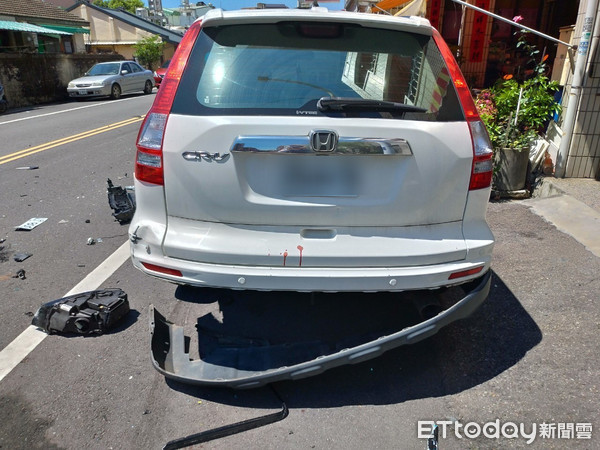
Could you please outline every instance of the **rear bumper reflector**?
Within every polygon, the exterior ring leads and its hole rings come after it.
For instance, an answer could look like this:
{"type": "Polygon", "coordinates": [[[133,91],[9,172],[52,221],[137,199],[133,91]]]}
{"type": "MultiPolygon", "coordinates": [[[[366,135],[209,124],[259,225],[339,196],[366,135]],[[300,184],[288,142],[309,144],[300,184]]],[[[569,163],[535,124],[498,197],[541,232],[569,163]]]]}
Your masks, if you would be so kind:
{"type": "Polygon", "coordinates": [[[148,270],[149,270],[174,276],[181,277],[183,276],[180,270],[160,266],[145,262],[140,263],[148,270]]]}
{"type": "Polygon", "coordinates": [[[475,268],[458,272],[452,273],[449,277],[448,279],[451,280],[465,277],[477,274],[477,273],[481,272],[484,266],[480,266],[475,268]]]}

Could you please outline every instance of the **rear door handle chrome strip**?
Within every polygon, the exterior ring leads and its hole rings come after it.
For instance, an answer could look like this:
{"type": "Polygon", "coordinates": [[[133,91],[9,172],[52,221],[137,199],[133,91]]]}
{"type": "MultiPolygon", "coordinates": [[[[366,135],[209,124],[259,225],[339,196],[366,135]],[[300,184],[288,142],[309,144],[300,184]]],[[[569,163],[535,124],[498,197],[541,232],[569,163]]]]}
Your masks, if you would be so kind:
{"type": "Polygon", "coordinates": [[[413,152],[407,140],[400,139],[340,137],[335,149],[330,152],[316,152],[312,149],[309,136],[238,136],[230,149],[230,153],[282,153],[332,155],[330,154],[345,155],[365,155],[388,156],[411,156],[413,152]]]}

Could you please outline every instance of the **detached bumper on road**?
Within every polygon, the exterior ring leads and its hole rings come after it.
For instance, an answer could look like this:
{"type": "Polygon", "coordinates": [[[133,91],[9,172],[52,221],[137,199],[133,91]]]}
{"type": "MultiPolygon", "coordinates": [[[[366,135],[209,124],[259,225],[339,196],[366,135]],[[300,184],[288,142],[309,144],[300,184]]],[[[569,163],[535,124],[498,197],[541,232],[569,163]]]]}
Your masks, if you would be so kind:
{"type": "MultiPolygon", "coordinates": [[[[258,387],[275,381],[299,379],[319,374],[327,370],[341,365],[359,363],[376,357],[388,350],[407,344],[415,343],[437,333],[442,327],[472,314],[488,296],[491,282],[491,271],[489,271],[476,282],[468,284],[470,289],[465,296],[434,317],[403,329],[392,334],[384,335],[365,343],[329,354],[323,354],[294,365],[277,364],[278,358],[289,357],[289,352],[303,352],[302,346],[297,344],[285,345],[271,345],[255,342],[245,345],[239,346],[231,342],[196,360],[190,360],[189,349],[190,338],[184,335],[183,328],[170,322],[151,305],[150,310],[151,346],[152,360],[156,369],[167,377],[181,382],[209,386],[221,386],[241,389],[258,387]],[[248,370],[241,361],[251,360],[253,368],[261,367],[265,370],[248,370]]],[[[309,344],[314,348],[315,342],[309,344]]]]}

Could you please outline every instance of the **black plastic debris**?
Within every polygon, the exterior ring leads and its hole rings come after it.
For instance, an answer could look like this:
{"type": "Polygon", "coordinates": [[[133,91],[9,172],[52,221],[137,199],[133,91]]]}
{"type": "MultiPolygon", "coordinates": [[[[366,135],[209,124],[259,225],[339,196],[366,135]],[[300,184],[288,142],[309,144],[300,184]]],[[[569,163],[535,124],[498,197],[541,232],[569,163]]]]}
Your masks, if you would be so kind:
{"type": "Polygon", "coordinates": [[[120,186],[114,186],[111,180],[107,179],[108,188],[107,189],[108,199],[109,205],[114,212],[112,214],[120,224],[124,224],[130,222],[133,217],[135,210],[135,198],[133,194],[129,192],[129,190],[120,186]]]}
{"type": "Polygon", "coordinates": [[[116,324],[128,314],[130,308],[126,293],[120,289],[104,289],[100,290],[90,291],[62,298],[42,305],[36,313],[32,321],[32,325],[36,326],[48,333],[101,334],[115,327],[116,324]]]}
{"type": "Polygon", "coordinates": [[[22,262],[32,256],[32,254],[30,253],[16,253],[13,257],[14,261],[18,262],[22,262]]]}
{"type": "Polygon", "coordinates": [[[21,269],[17,271],[16,274],[11,277],[13,278],[18,278],[22,280],[26,279],[26,273],[24,269],[21,269]]]}
{"type": "Polygon", "coordinates": [[[163,448],[163,450],[173,450],[185,448],[194,445],[211,441],[254,429],[280,421],[288,417],[289,411],[287,406],[275,389],[271,383],[271,388],[282,404],[282,409],[277,412],[231,424],[208,430],[178,439],[168,442],[163,448]]]}

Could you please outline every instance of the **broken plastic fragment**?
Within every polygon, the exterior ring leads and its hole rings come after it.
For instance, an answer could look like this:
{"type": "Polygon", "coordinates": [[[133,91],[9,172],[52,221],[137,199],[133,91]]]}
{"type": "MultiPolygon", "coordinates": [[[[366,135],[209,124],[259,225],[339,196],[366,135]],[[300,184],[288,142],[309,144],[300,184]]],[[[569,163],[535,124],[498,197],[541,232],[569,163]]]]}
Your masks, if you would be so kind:
{"type": "Polygon", "coordinates": [[[13,258],[15,262],[21,262],[27,259],[33,255],[29,253],[16,253],[13,258]]]}
{"type": "Polygon", "coordinates": [[[26,222],[16,228],[17,232],[18,231],[22,230],[29,231],[33,229],[39,225],[47,220],[47,218],[31,218],[26,222]]]}
{"type": "Polygon", "coordinates": [[[91,236],[87,241],[87,245],[94,245],[96,242],[91,236]]]}
{"type": "Polygon", "coordinates": [[[23,280],[26,279],[25,272],[24,268],[17,271],[17,273],[11,278],[18,278],[23,280]]]}
{"type": "Polygon", "coordinates": [[[135,210],[135,198],[133,194],[128,191],[129,187],[125,189],[120,186],[114,186],[111,180],[107,178],[107,190],[109,206],[114,210],[113,215],[118,222],[122,224],[130,222],[133,217],[135,210]]]}

